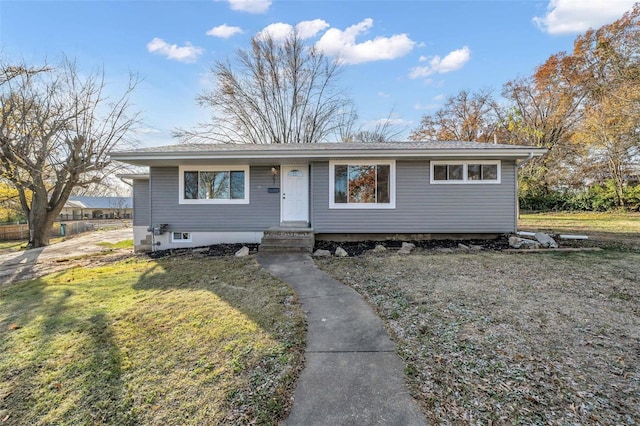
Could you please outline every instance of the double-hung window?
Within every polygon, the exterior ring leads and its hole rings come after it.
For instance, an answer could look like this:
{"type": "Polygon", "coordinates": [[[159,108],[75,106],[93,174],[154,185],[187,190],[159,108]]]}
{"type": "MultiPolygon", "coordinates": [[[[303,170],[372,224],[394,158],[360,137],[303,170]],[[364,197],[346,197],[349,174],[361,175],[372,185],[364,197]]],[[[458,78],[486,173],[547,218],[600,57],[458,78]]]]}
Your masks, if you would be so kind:
{"type": "Polygon", "coordinates": [[[249,166],[179,166],[179,204],[249,204],[249,166]]]}
{"type": "Polygon", "coordinates": [[[500,183],[501,177],[501,164],[499,160],[494,160],[488,161],[484,160],[480,161],[431,161],[431,177],[430,182],[434,184],[480,183],[500,183]]]}
{"type": "Polygon", "coordinates": [[[373,160],[371,161],[330,161],[329,168],[329,208],[355,208],[374,209],[395,208],[395,160],[373,160]]]}

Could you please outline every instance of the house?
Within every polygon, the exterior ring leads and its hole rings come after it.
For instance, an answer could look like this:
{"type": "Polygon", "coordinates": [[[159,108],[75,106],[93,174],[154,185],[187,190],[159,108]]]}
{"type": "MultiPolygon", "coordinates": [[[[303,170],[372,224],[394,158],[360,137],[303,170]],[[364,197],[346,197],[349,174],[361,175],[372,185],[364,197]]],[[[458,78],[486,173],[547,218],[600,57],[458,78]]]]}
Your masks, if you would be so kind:
{"type": "Polygon", "coordinates": [[[71,196],[65,204],[58,218],[63,221],[70,220],[99,219],[112,219],[116,218],[123,219],[128,219],[132,218],[133,212],[133,202],[131,197],[100,197],[78,196],[71,196]]]}
{"type": "Polygon", "coordinates": [[[545,153],[544,149],[534,147],[468,142],[390,142],[373,143],[266,144],[262,145],[232,144],[184,144],[111,153],[112,159],[149,168],[149,174],[125,176],[133,180],[135,246],[139,249],[157,248],[164,249],[235,242],[258,243],[277,230],[294,239],[298,230],[305,230],[320,238],[382,239],[394,236],[409,238],[440,238],[446,236],[495,235],[517,231],[517,169],[519,164],[545,153]]]}

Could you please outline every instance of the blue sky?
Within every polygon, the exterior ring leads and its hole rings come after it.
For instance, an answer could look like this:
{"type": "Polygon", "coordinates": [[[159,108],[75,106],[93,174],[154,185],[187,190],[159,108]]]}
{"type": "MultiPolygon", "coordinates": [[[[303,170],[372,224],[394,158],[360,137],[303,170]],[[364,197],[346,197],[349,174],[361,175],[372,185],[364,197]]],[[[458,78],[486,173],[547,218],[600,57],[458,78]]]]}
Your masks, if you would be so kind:
{"type": "Polygon", "coordinates": [[[170,132],[177,127],[189,128],[206,119],[209,113],[196,105],[195,97],[210,85],[208,70],[215,60],[227,58],[240,48],[248,47],[250,37],[265,29],[275,36],[284,34],[295,26],[304,33],[309,43],[319,45],[330,58],[341,58],[344,67],[339,83],[353,97],[362,125],[366,128],[387,117],[392,110],[394,123],[407,129],[403,136],[419,125],[420,117],[441,107],[446,98],[463,89],[494,89],[498,95],[504,82],[519,76],[527,76],[552,53],[571,49],[576,34],[614,21],[633,6],[633,0],[449,1],[416,0],[412,1],[284,1],[272,0],[124,1],[22,1],[2,0],[0,4],[0,51],[5,60],[23,60],[29,63],[57,62],[63,54],[76,59],[81,71],[103,66],[115,92],[126,81],[129,70],[138,73],[143,79],[134,96],[136,107],[141,110],[144,123],[138,134],[143,146],[177,143],[170,132]]]}

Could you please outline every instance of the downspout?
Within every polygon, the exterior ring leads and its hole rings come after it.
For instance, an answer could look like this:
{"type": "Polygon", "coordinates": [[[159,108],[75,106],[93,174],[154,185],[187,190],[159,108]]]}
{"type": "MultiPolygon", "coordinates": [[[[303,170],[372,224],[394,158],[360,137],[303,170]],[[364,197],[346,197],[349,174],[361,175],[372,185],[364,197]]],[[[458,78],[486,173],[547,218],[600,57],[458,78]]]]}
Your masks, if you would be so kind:
{"type": "Polygon", "coordinates": [[[519,192],[518,177],[518,170],[525,164],[534,158],[533,152],[530,152],[526,158],[515,165],[515,196],[516,216],[514,226],[514,232],[517,232],[518,228],[517,223],[520,216],[520,212],[518,192],[519,192]]]}

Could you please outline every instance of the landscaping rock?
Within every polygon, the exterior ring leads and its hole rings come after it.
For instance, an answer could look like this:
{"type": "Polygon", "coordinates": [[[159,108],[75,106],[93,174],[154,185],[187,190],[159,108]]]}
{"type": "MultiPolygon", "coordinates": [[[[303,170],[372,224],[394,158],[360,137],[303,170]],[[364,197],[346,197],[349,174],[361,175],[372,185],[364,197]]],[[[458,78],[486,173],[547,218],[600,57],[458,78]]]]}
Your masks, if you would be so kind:
{"type": "Polygon", "coordinates": [[[464,250],[470,250],[470,247],[464,244],[460,243],[458,243],[458,248],[464,250]]]}
{"type": "Polygon", "coordinates": [[[373,250],[375,252],[386,252],[387,250],[388,249],[384,246],[380,244],[377,244],[373,250]]]}
{"type": "Polygon", "coordinates": [[[484,250],[483,249],[483,246],[479,245],[471,245],[470,248],[471,251],[475,251],[475,252],[484,250]]]}
{"type": "Polygon", "coordinates": [[[337,247],[335,251],[335,256],[340,257],[347,257],[350,255],[341,247],[337,247]]]}
{"type": "Polygon", "coordinates": [[[398,254],[410,254],[413,249],[415,248],[415,244],[404,242],[403,242],[401,247],[399,251],[398,250],[398,254]]]}
{"type": "Polygon", "coordinates": [[[535,235],[535,239],[543,246],[541,247],[550,248],[558,248],[558,243],[549,235],[545,233],[536,233],[535,235]]]}
{"type": "Polygon", "coordinates": [[[242,248],[238,250],[235,254],[236,257],[243,257],[249,255],[250,250],[249,249],[247,246],[243,246],[242,248]]]}
{"type": "Polygon", "coordinates": [[[314,257],[329,257],[331,256],[331,252],[329,250],[317,249],[313,254],[314,257]]]}
{"type": "Polygon", "coordinates": [[[510,247],[517,249],[537,249],[541,248],[541,244],[537,241],[521,238],[515,236],[509,237],[509,243],[510,247]]]}
{"type": "Polygon", "coordinates": [[[453,253],[453,249],[449,248],[439,248],[435,250],[439,253],[443,253],[448,254],[453,253]]]}
{"type": "Polygon", "coordinates": [[[209,252],[209,247],[201,247],[199,248],[195,248],[191,251],[195,254],[201,254],[209,252]]]}

